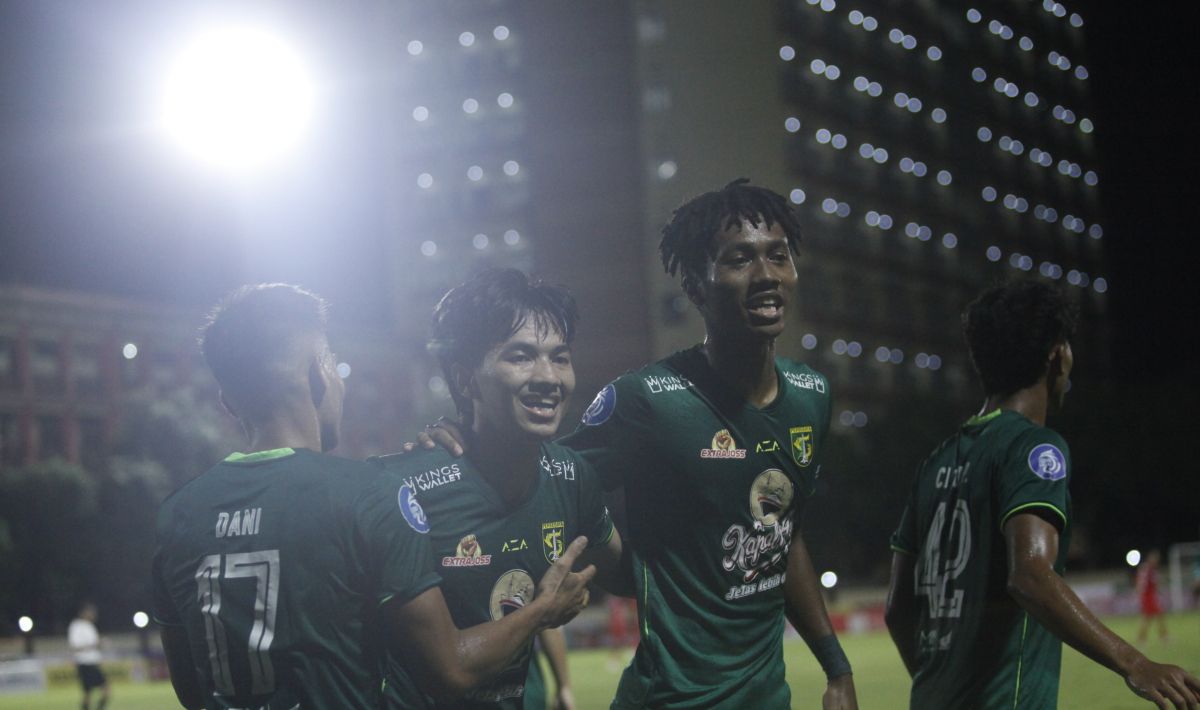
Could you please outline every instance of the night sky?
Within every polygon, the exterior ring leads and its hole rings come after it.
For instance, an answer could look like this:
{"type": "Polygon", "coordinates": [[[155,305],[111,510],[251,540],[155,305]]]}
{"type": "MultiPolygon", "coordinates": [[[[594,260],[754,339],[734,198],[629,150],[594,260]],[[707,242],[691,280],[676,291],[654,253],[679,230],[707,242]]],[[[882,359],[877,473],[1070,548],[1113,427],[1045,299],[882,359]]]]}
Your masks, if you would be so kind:
{"type": "MultiPolygon", "coordinates": [[[[233,186],[191,168],[156,142],[146,126],[165,41],[178,30],[177,4],[149,2],[0,3],[0,281],[149,298],[203,307],[237,284],[250,280],[285,278],[311,286],[340,305],[339,316],[369,321],[383,316],[379,239],[385,195],[380,177],[379,150],[368,138],[385,130],[377,76],[364,35],[372,19],[334,11],[298,11],[296,27],[318,63],[335,71],[325,113],[314,127],[313,143],[322,147],[285,175],[268,183],[233,186]]],[[[1115,432],[1133,417],[1180,418],[1197,390],[1200,368],[1188,345],[1197,313],[1197,265],[1186,257],[1200,218],[1196,181],[1195,65],[1194,12],[1177,3],[1096,3],[1083,8],[1100,156],[1115,361],[1121,402],[1113,403],[1115,432]]],[[[1190,452],[1180,424],[1124,445],[1155,449],[1163,470],[1139,471],[1138,476],[1159,476],[1156,492],[1195,491],[1190,452]]]]}

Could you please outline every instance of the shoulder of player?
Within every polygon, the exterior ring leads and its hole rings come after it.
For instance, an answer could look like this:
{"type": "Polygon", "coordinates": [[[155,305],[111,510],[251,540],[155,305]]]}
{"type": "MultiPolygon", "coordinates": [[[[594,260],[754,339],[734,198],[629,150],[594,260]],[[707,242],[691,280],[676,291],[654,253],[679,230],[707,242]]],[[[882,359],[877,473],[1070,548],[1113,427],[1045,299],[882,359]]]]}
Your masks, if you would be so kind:
{"type": "Polygon", "coordinates": [[[591,464],[581,455],[572,449],[556,442],[545,442],[542,446],[541,466],[544,473],[548,474],[551,479],[559,479],[569,482],[583,481],[595,479],[597,475],[591,464]]]}
{"type": "Polygon", "coordinates": [[[366,460],[366,464],[378,470],[405,475],[411,475],[427,469],[444,465],[455,459],[449,452],[439,446],[432,449],[418,448],[411,452],[399,452],[370,457],[366,460]]]}
{"type": "Polygon", "coordinates": [[[829,383],[825,376],[808,365],[787,357],[777,356],[776,365],[790,388],[808,393],[812,393],[829,398],[829,383]]]}

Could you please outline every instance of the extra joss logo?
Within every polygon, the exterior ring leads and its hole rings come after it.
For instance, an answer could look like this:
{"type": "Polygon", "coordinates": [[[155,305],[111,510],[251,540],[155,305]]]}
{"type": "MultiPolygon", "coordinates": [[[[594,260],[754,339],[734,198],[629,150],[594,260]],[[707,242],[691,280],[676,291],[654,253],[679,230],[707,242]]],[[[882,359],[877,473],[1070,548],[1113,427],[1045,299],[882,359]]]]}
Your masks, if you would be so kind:
{"type": "Polygon", "coordinates": [[[443,557],[441,563],[445,567],[465,567],[486,566],[491,564],[491,555],[482,554],[482,550],[475,534],[468,534],[461,539],[456,548],[455,555],[443,557]]]}
{"type": "Polygon", "coordinates": [[[710,448],[700,450],[700,459],[745,459],[747,453],[746,449],[738,449],[735,441],[727,429],[722,429],[714,434],[710,448]]]}

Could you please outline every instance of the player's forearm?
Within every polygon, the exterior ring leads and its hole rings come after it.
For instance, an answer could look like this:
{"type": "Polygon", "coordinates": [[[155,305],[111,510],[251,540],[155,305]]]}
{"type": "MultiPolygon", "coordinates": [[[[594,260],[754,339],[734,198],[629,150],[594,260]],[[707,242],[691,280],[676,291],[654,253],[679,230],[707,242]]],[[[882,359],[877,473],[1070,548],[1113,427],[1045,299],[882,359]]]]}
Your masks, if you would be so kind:
{"type": "Polygon", "coordinates": [[[460,695],[468,689],[486,682],[508,667],[531,642],[534,636],[550,626],[542,610],[542,606],[536,600],[525,607],[508,615],[497,621],[477,625],[458,632],[456,647],[457,664],[461,674],[454,682],[456,694],[460,695]]]}
{"type": "Polygon", "coordinates": [[[793,539],[789,552],[787,575],[784,587],[785,599],[785,612],[789,621],[810,647],[817,641],[834,633],[807,549],[798,533],[793,539]]]}
{"type": "Polygon", "coordinates": [[[557,687],[562,688],[570,685],[570,675],[567,660],[567,649],[565,639],[565,634],[561,627],[556,629],[548,629],[539,634],[539,639],[548,659],[557,687]]]}
{"type": "Polygon", "coordinates": [[[196,710],[204,707],[204,695],[195,674],[189,645],[187,641],[186,632],[182,627],[164,626],[160,631],[171,682],[180,705],[189,710],[196,710]]]}
{"type": "Polygon", "coordinates": [[[1123,676],[1127,675],[1137,662],[1145,658],[1141,653],[1110,630],[1091,612],[1058,574],[1050,566],[1031,564],[1009,573],[1008,592],[1020,606],[1057,637],[1089,658],[1123,676]]]}
{"type": "Polygon", "coordinates": [[[914,566],[912,556],[895,550],[893,556],[889,587],[885,610],[885,620],[889,633],[910,676],[914,675],[917,667],[917,614],[916,599],[913,588],[914,566]]]}

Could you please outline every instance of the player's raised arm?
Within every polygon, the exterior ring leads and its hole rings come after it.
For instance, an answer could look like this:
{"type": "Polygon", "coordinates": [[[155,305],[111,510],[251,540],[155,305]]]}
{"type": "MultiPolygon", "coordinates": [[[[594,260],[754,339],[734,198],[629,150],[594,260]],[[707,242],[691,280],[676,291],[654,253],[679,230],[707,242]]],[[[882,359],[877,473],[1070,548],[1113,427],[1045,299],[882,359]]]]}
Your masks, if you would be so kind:
{"type": "Polygon", "coordinates": [[[1005,523],[1003,532],[1007,548],[1008,591],[1018,604],[1055,635],[1089,658],[1121,675],[1133,692],[1163,708],[1196,708],[1200,703],[1200,680],[1175,665],[1154,663],[1106,627],[1084,604],[1052,567],[1058,554],[1059,534],[1057,528],[1035,513],[1017,513],[1005,523]]]}
{"type": "Polygon", "coordinates": [[[439,587],[430,588],[406,603],[390,602],[384,605],[383,614],[392,645],[402,656],[405,667],[424,692],[441,701],[453,700],[495,676],[507,667],[536,634],[545,629],[560,626],[576,616],[586,606],[588,598],[587,584],[595,574],[595,567],[589,566],[576,574],[570,571],[588,541],[581,536],[575,540],[538,583],[536,597],[527,605],[497,621],[481,624],[462,630],[456,629],[439,587]]]}
{"type": "Polygon", "coordinates": [[[788,565],[785,586],[785,610],[786,616],[807,644],[827,675],[828,685],[823,697],[823,709],[856,709],[857,704],[851,667],[839,643],[828,616],[807,549],[797,524],[788,553],[788,565]]]}

